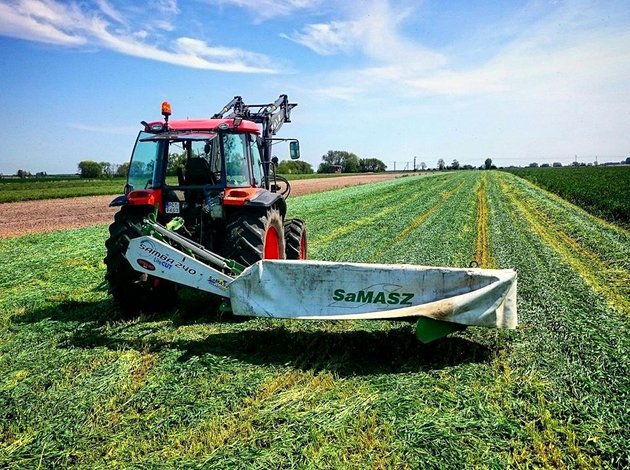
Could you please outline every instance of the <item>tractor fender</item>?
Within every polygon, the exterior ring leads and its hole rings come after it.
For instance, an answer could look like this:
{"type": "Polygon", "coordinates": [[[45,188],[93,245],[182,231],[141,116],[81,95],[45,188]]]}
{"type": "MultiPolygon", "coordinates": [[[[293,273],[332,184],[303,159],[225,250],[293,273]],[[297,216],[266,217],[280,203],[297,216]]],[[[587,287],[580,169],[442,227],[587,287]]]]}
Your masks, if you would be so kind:
{"type": "Polygon", "coordinates": [[[127,204],[127,197],[126,195],[122,195],[115,198],[115,199],[110,202],[109,207],[115,207],[122,206],[127,204]]]}
{"type": "Polygon", "coordinates": [[[274,193],[267,190],[261,190],[253,197],[248,200],[245,204],[246,206],[255,207],[263,207],[268,208],[274,206],[278,207],[283,216],[286,211],[286,203],[284,198],[278,193],[274,193]]]}
{"type": "Polygon", "coordinates": [[[272,207],[276,207],[280,212],[283,218],[286,213],[286,204],[285,200],[280,193],[274,193],[263,188],[240,188],[236,189],[229,189],[226,193],[223,202],[225,206],[238,206],[256,209],[266,209],[272,207]]]}

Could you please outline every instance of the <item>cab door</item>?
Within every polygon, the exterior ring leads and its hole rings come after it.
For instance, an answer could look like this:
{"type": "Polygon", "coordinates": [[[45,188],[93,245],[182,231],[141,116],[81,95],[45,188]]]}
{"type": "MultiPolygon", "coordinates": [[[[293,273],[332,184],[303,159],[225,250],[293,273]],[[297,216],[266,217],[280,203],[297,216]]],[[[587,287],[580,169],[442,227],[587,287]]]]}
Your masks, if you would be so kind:
{"type": "Polygon", "coordinates": [[[250,158],[252,166],[253,185],[256,187],[263,187],[263,181],[265,174],[262,159],[260,148],[261,148],[261,140],[259,137],[249,134],[248,136],[250,152],[250,158]]]}

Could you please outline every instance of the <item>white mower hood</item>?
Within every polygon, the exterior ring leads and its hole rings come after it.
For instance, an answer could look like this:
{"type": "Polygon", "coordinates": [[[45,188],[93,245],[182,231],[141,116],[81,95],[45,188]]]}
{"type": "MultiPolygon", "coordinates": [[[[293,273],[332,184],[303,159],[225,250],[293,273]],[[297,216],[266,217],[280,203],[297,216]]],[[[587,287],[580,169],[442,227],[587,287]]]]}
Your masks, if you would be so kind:
{"type": "Polygon", "coordinates": [[[516,291],[517,287],[517,276],[514,270],[440,268],[409,265],[393,265],[305,261],[263,260],[249,267],[229,284],[229,295],[233,311],[236,315],[280,318],[341,320],[346,319],[402,319],[422,316],[463,325],[511,328],[517,327],[516,291]]]}

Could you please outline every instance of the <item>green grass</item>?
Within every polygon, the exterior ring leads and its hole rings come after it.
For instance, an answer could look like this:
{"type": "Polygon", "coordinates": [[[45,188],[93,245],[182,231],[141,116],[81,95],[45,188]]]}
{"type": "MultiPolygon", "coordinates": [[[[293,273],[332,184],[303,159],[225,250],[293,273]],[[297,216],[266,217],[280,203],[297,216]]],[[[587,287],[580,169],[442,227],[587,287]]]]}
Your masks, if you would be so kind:
{"type": "Polygon", "coordinates": [[[520,329],[511,331],[471,328],[426,346],[415,340],[412,325],[394,322],[314,322],[259,319],[245,321],[218,314],[216,301],[189,292],[177,311],[123,320],[113,308],[102,284],[105,226],[0,240],[0,291],[0,466],[162,467],[243,468],[247,467],[366,468],[486,467],[617,468],[628,467],[629,316],[630,235],[510,174],[495,172],[462,172],[419,178],[404,178],[291,199],[289,215],[304,217],[310,230],[311,257],[342,261],[372,261],[464,266],[476,256],[479,223],[489,225],[487,246],[497,266],[518,269],[520,329]],[[487,204],[488,219],[478,220],[480,200],[487,204]]]}
{"type": "Polygon", "coordinates": [[[13,180],[0,180],[0,203],[47,199],[75,197],[80,196],[109,195],[122,194],[125,182],[125,178],[97,179],[88,179],[72,178],[68,179],[48,178],[50,179],[24,180],[19,181],[13,180]]]}
{"type": "MultiPolygon", "coordinates": [[[[95,179],[63,178],[50,177],[45,178],[17,180],[13,179],[0,179],[0,203],[72,197],[103,195],[115,195],[122,194],[126,178],[95,179]]],[[[283,175],[290,181],[306,179],[351,176],[348,174],[313,174],[309,175],[283,175]]],[[[176,184],[176,177],[168,177],[169,183],[176,184]]]]}
{"type": "Polygon", "coordinates": [[[630,228],[630,166],[601,166],[597,167],[530,168],[511,170],[506,170],[534,183],[539,186],[560,196],[596,215],[605,218],[610,221],[630,228]]]}

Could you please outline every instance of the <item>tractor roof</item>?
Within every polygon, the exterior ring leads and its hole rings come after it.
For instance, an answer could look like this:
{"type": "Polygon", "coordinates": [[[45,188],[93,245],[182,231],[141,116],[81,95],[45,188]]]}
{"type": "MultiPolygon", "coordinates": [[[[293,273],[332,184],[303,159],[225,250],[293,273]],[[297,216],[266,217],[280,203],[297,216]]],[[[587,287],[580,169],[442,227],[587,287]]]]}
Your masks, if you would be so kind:
{"type": "MultiPolygon", "coordinates": [[[[238,126],[234,128],[234,119],[218,118],[220,119],[201,119],[179,120],[169,120],[168,125],[169,130],[179,130],[184,131],[188,130],[203,131],[213,131],[230,129],[245,133],[253,133],[260,134],[260,130],[257,124],[251,121],[246,120],[242,120],[238,126]]],[[[150,129],[154,126],[164,125],[164,121],[156,121],[154,122],[148,123],[147,128],[150,129]]]]}

